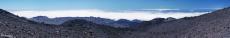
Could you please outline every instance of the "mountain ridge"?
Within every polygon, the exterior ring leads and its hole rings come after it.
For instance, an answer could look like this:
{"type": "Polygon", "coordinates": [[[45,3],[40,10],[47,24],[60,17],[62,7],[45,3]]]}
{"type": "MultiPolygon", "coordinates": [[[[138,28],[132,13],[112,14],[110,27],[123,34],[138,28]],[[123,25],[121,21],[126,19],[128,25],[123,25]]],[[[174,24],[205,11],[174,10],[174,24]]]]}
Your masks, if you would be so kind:
{"type": "Polygon", "coordinates": [[[223,8],[225,9],[218,10],[211,13],[205,14],[200,16],[192,17],[191,17],[187,19],[179,19],[175,21],[161,24],[157,26],[150,28],[146,31],[141,33],[133,34],[135,35],[129,37],[133,38],[135,37],[142,38],[221,38],[225,37],[225,34],[229,33],[227,29],[225,29],[229,27],[229,24],[230,20],[227,19],[230,19],[230,9],[228,8],[223,8]]]}
{"type": "Polygon", "coordinates": [[[63,17],[53,18],[49,18],[45,16],[39,16],[35,17],[29,19],[36,22],[50,24],[59,25],[69,20],[80,19],[86,20],[97,24],[106,25],[119,28],[124,28],[132,26],[136,26],[135,25],[140,23],[143,21],[137,20],[127,20],[127,19],[113,20],[104,18],[96,17],[63,17]]]}

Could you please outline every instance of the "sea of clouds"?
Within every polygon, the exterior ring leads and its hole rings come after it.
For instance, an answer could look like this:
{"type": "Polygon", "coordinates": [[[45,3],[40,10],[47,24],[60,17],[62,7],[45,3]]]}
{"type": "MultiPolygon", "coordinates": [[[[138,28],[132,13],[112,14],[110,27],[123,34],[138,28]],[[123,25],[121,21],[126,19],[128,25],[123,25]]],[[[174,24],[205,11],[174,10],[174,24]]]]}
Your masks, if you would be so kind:
{"type": "Polygon", "coordinates": [[[97,17],[106,18],[118,20],[116,19],[125,19],[132,20],[136,19],[143,20],[150,20],[154,18],[160,18],[158,17],[164,18],[171,17],[178,18],[189,17],[193,16],[197,16],[208,13],[210,12],[170,12],[164,13],[166,12],[160,12],[165,10],[153,11],[130,11],[132,10],[128,11],[109,11],[94,9],[85,9],[83,10],[54,10],[38,11],[11,11],[12,13],[17,15],[23,17],[31,18],[37,16],[48,16],[49,18],[64,17],[92,17],[90,16],[97,17]]]}

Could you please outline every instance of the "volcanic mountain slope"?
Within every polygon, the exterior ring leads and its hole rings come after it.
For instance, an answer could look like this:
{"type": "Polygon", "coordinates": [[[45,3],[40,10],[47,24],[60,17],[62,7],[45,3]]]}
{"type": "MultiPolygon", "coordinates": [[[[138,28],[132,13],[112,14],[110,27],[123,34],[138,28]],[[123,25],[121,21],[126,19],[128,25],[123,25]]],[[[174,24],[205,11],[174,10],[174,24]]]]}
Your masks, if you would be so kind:
{"type": "Polygon", "coordinates": [[[120,31],[120,34],[122,32],[124,32],[119,29],[117,29],[112,27],[99,25],[99,24],[92,23],[84,20],[73,20],[66,22],[63,24],[59,26],[46,24],[38,23],[28,20],[24,18],[19,17],[8,12],[4,10],[0,9],[0,35],[1,33],[0,37],[9,38],[118,38],[121,36],[118,36],[120,31]]]}
{"type": "MultiPolygon", "coordinates": [[[[41,34],[46,34],[42,31],[45,31],[50,30],[48,29],[44,27],[45,28],[39,28],[44,26],[41,26],[44,24],[39,24],[35,22],[27,20],[24,19],[26,18],[22,18],[14,15],[4,10],[0,9],[0,32],[1,36],[10,37],[14,37],[21,38],[26,37],[31,38],[36,36],[39,37],[38,35],[41,34]],[[47,30],[43,30],[46,29],[47,29],[47,30]]],[[[45,35],[41,35],[39,36],[43,36],[45,35]]]]}
{"type": "MultiPolygon", "coordinates": [[[[80,32],[74,32],[71,34],[78,33],[89,33],[91,34],[87,34],[91,36],[90,38],[96,38],[94,37],[103,38],[123,38],[121,37],[123,34],[127,34],[130,33],[126,31],[133,31],[131,29],[125,28],[116,28],[105,25],[101,25],[93,23],[94,22],[89,22],[85,20],[77,19],[73,20],[71,20],[66,22],[62,24],[64,27],[69,27],[66,29],[69,29],[77,31],[82,31],[80,32]]],[[[85,36],[88,37],[90,36],[85,36]]]]}
{"type": "Polygon", "coordinates": [[[230,8],[223,8],[225,9],[218,10],[208,14],[201,15],[201,16],[186,18],[177,20],[170,22],[168,22],[161,24],[160,25],[149,28],[148,29],[147,31],[143,31],[142,33],[134,32],[134,34],[129,37],[134,38],[230,38],[230,8]]]}

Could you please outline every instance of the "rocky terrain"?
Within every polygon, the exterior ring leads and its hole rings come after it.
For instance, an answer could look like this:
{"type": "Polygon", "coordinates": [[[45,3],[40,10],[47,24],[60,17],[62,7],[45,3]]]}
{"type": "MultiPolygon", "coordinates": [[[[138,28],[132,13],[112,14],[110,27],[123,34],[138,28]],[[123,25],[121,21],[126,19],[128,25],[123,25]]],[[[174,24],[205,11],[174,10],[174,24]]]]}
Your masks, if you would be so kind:
{"type": "Polygon", "coordinates": [[[12,14],[2,9],[0,9],[0,34],[1,34],[0,38],[230,38],[230,14],[230,6],[229,8],[225,8],[220,10],[215,11],[211,13],[205,14],[200,16],[192,17],[187,17],[180,19],[169,18],[165,19],[166,18],[160,18],[154,19],[150,21],[146,21],[142,22],[136,26],[135,26],[128,28],[115,28],[108,25],[104,25],[95,23],[87,20],[79,19],[75,19],[66,21],[59,25],[55,25],[42,23],[38,23],[12,14]]]}
{"type": "Polygon", "coordinates": [[[230,24],[229,26],[230,20],[229,21],[230,17],[230,8],[223,8],[225,9],[218,10],[211,13],[202,15],[200,16],[185,18],[180,19],[169,22],[168,22],[161,24],[160,24],[156,26],[147,28],[148,30],[143,31],[139,32],[135,32],[129,37],[132,38],[230,38],[229,35],[230,31],[229,33],[230,24]]]}

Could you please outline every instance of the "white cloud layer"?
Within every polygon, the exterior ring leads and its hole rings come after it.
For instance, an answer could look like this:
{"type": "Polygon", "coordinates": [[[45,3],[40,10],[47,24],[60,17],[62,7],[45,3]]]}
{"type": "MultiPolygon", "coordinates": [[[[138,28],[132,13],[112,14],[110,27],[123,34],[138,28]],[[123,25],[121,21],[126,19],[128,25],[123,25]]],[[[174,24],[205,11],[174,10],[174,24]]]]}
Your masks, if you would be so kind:
{"type": "Polygon", "coordinates": [[[91,9],[92,10],[60,10],[44,11],[11,11],[12,13],[20,16],[29,18],[37,16],[47,16],[51,18],[60,17],[91,17],[89,16],[99,17],[113,19],[117,20],[118,19],[127,19],[131,20],[135,19],[144,20],[150,20],[154,18],[159,18],[157,17],[165,18],[169,17],[180,18],[194,16],[196,16],[207,13],[209,12],[194,12],[190,13],[178,12],[168,13],[156,12],[152,12],[136,11],[130,11],[116,12],[108,11],[91,9]]]}

